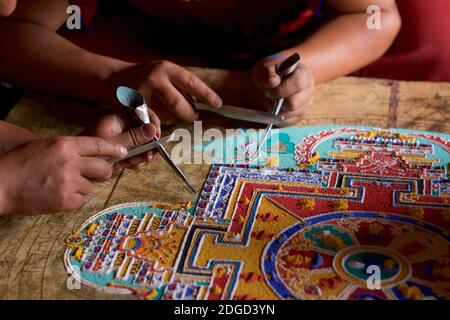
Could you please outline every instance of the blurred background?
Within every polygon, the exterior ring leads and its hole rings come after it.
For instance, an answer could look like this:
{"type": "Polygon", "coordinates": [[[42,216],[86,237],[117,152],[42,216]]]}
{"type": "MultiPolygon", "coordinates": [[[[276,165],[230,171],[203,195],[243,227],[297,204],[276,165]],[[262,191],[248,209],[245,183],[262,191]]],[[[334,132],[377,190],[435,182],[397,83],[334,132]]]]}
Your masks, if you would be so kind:
{"type": "MultiPolygon", "coordinates": [[[[326,21],[327,17],[326,9],[320,14],[300,9],[296,3],[289,19],[279,26],[276,11],[269,12],[254,14],[254,7],[242,12],[240,19],[233,16],[233,12],[221,12],[219,7],[211,6],[208,0],[198,2],[196,11],[189,12],[188,6],[182,7],[183,12],[164,10],[165,4],[157,5],[158,0],[79,0],[74,2],[81,7],[84,20],[84,28],[82,32],[61,30],[64,35],[83,47],[96,52],[115,56],[134,61],[165,59],[184,65],[238,69],[248,69],[258,59],[299,42],[326,21]]],[[[395,42],[386,55],[368,67],[358,72],[357,75],[401,80],[450,81],[450,20],[448,16],[450,9],[450,0],[396,0],[403,20],[402,28],[395,42]]]]}
{"type": "MultiPolygon", "coordinates": [[[[327,20],[326,8],[321,12],[314,12],[306,8],[299,8],[297,4],[292,4],[293,8],[286,19],[286,12],[281,13],[261,5],[256,15],[250,5],[239,12],[222,12],[220,5],[211,6],[209,0],[195,1],[195,10],[191,11],[178,0],[174,11],[173,0],[73,0],[72,3],[80,6],[83,20],[82,30],[68,30],[64,27],[59,31],[62,35],[78,45],[91,51],[135,62],[165,59],[186,66],[193,66],[244,70],[249,70],[258,59],[300,42],[327,20]],[[280,24],[279,16],[283,16],[284,22],[280,24]]],[[[450,20],[448,16],[450,9],[450,0],[397,0],[403,22],[401,31],[389,51],[381,58],[369,66],[353,74],[357,76],[397,80],[450,82],[450,20]]],[[[12,89],[7,85],[0,85],[0,118],[8,112],[7,107],[13,105],[21,94],[20,89],[12,89]]]]}

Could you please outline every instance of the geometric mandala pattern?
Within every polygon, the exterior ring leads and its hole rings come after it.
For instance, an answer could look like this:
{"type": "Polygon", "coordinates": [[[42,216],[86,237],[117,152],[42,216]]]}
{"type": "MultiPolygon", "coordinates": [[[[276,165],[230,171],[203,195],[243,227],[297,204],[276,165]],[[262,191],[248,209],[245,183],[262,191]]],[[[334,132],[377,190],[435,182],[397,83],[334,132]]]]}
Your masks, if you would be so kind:
{"type": "Polygon", "coordinates": [[[213,164],[195,206],[186,203],[179,205],[147,203],[126,204],[110,208],[93,216],[68,237],[64,260],[68,272],[90,287],[113,293],[130,293],[141,299],[436,299],[450,299],[450,141],[446,135],[418,132],[401,132],[362,128],[332,128],[313,132],[298,128],[283,129],[283,137],[295,142],[295,148],[283,148],[280,167],[267,165],[213,164]],[[284,165],[290,161],[295,161],[295,165],[284,165]]]}

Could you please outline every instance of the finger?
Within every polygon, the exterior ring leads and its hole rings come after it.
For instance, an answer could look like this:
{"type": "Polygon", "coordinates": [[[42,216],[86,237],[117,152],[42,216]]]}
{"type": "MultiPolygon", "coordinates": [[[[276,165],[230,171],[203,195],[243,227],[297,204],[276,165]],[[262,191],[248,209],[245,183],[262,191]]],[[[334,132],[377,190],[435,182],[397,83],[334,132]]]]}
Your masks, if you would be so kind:
{"type": "Polygon", "coordinates": [[[161,135],[161,122],[159,118],[155,112],[151,109],[149,107],[148,112],[148,113],[150,117],[151,123],[155,126],[156,130],[156,136],[159,138],[161,135]]]}
{"type": "Polygon", "coordinates": [[[286,99],[283,105],[282,111],[281,113],[282,115],[287,117],[292,113],[293,115],[300,110],[310,106],[311,105],[313,100],[313,96],[312,92],[307,91],[303,91],[290,97],[286,99]]]}
{"type": "Polygon", "coordinates": [[[281,124],[280,123],[279,127],[287,127],[297,125],[303,125],[305,124],[305,120],[303,116],[297,116],[299,117],[295,117],[287,119],[281,124]]]}
{"type": "Polygon", "coordinates": [[[133,170],[140,169],[146,164],[142,162],[137,162],[137,164],[135,159],[129,161],[128,161],[127,160],[124,164],[120,164],[119,166],[120,168],[133,170]]]}
{"type": "Polygon", "coordinates": [[[119,162],[115,165],[115,169],[128,168],[142,163],[143,164],[148,163],[154,159],[155,151],[152,150],[142,155],[139,155],[123,161],[119,162]]]}
{"type": "Polygon", "coordinates": [[[77,180],[77,185],[76,192],[84,196],[89,195],[93,190],[93,183],[88,180],[88,179],[81,177],[80,178],[78,182],[77,180]]]}
{"type": "Polygon", "coordinates": [[[127,155],[128,151],[125,147],[118,143],[114,142],[110,142],[98,137],[75,137],[75,145],[76,149],[81,156],[89,156],[108,157],[121,158],[127,155]]]}
{"type": "MultiPolygon", "coordinates": [[[[53,195],[54,204],[51,208],[51,212],[60,212],[78,209],[84,204],[85,195],[77,191],[79,187],[78,182],[72,181],[72,183],[70,186],[66,185],[64,190],[60,190],[61,193],[53,195]]],[[[87,190],[83,190],[84,193],[87,190]]]]}
{"type": "Polygon", "coordinates": [[[114,165],[114,170],[118,170],[130,167],[129,162],[126,160],[119,162],[115,164],[114,165]]]}
{"type": "Polygon", "coordinates": [[[152,161],[155,157],[157,153],[157,151],[151,150],[153,151],[149,151],[147,154],[143,155],[140,162],[135,161],[131,161],[130,164],[130,169],[134,170],[138,170],[140,169],[146,164],[152,161]]]}
{"type": "Polygon", "coordinates": [[[140,146],[149,142],[155,137],[156,133],[156,128],[154,124],[146,124],[139,127],[132,128],[121,134],[109,140],[121,145],[125,147],[129,150],[140,146]]]}
{"type": "Polygon", "coordinates": [[[263,89],[271,89],[275,88],[279,86],[281,82],[281,78],[279,76],[276,71],[277,65],[282,60],[276,59],[269,59],[261,62],[254,67],[252,74],[253,79],[258,86],[263,89]]]}
{"type": "Polygon", "coordinates": [[[153,151],[149,151],[146,155],[146,161],[149,162],[153,161],[155,158],[158,152],[155,150],[151,150],[153,151]]]}
{"type": "Polygon", "coordinates": [[[128,169],[135,171],[139,171],[140,170],[144,167],[145,163],[139,163],[135,165],[129,167],[128,169]]]}
{"type": "Polygon", "coordinates": [[[188,122],[192,122],[198,119],[198,113],[194,110],[192,106],[183,96],[178,90],[174,88],[172,84],[168,83],[163,85],[162,89],[156,93],[158,98],[166,108],[168,110],[177,117],[183,121],[188,122]]]}
{"type": "Polygon", "coordinates": [[[289,113],[281,115],[283,116],[283,122],[286,123],[290,122],[293,119],[301,118],[304,119],[307,113],[307,107],[303,107],[299,109],[289,113]]]}
{"type": "Polygon", "coordinates": [[[314,86],[308,72],[303,66],[298,67],[293,73],[283,80],[283,82],[277,87],[266,91],[266,97],[273,99],[283,98],[287,98],[298,93],[303,91],[314,86]]]}
{"type": "Polygon", "coordinates": [[[97,158],[91,158],[87,157],[82,159],[82,165],[80,171],[81,175],[87,178],[92,179],[97,179],[101,181],[105,181],[111,178],[112,174],[112,170],[111,166],[107,161],[97,158]]]}
{"type": "Polygon", "coordinates": [[[102,138],[107,139],[115,136],[123,132],[126,126],[125,122],[123,118],[117,114],[109,114],[100,119],[95,126],[84,131],[81,135],[84,136],[93,136],[102,138]]]}
{"type": "Polygon", "coordinates": [[[303,88],[307,87],[301,82],[301,75],[297,69],[295,72],[281,82],[279,86],[276,87],[269,90],[265,90],[265,96],[270,99],[288,98],[289,97],[300,92],[303,88]]]}
{"type": "Polygon", "coordinates": [[[140,164],[144,164],[148,162],[147,160],[147,156],[145,153],[145,155],[133,157],[134,158],[129,159],[129,163],[130,167],[139,165],[140,164]]]}
{"type": "Polygon", "coordinates": [[[76,210],[80,209],[84,203],[85,197],[84,195],[80,193],[74,192],[70,197],[67,202],[65,206],[61,211],[76,210]]]}
{"type": "Polygon", "coordinates": [[[283,119],[284,117],[284,122],[287,122],[291,120],[291,119],[300,118],[305,118],[308,111],[312,105],[313,103],[313,99],[310,99],[309,101],[302,105],[298,107],[294,110],[289,112],[282,113],[283,119]]]}
{"type": "Polygon", "coordinates": [[[222,100],[217,93],[216,93],[197,77],[182,67],[178,67],[176,71],[172,74],[171,80],[176,87],[191,95],[199,100],[212,106],[216,108],[220,108],[223,104],[222,100]]]}

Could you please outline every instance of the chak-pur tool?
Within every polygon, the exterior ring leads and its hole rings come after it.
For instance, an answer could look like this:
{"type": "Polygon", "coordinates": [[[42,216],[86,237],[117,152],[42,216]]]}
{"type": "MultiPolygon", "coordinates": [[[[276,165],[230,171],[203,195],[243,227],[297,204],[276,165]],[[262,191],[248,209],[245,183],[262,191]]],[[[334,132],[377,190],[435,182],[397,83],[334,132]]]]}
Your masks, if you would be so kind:
{"type": "Polygon", "coordinates": [[[194,109],[212,112],[224,117],[256,123],[267,124],[272,123],[277,125],[282,124],[284,120],[282,116],[272,114],[272,113],[251,109],[253,108],[246,108],[238,107],[230,105],[223,105],[219,108],[215,108],[207,104],[197,101],[192,97],[186,93],[179,89],[180,92],[185,98],[193,107],[194,109]]]}
{"type": "MultiPolygon", "coordinates": [[[[291,56],[282,62],[277,68],[277,72],[280,77],[282,81],[290,75],[295,72],[298,67],[301,57],[300,59],[300,54],[296,53],[291,56]]],[[[268,136],[274,124],[273,122],[268,124],[259,141],[257,147],[255,154],[257,155],[268,136]]],[[[272,112],[273,116],[278,116],[279,113],[284,103],[284,98],[276,99],[272,112]]]]}
{"type": "Polygon", "coordinates": [[[129,150],[126,156],[123,158],[117,159],[119,158],[112,158],[107,161],[112,165],[116,164],[116,163],[133,157],[144,153],[157,148],[159,144],[163,144],[171,142],[175,140],[175,134],[173,133],[170,135],[165,137],[158,140],[159,141],[154,141],[133,149],[129,150]]]}
{"type": "Polygon", "coordinates": [[[246,121],[256,123],[266,124],[273,123],[274,125],[278,125],[282,124],[284,120],[282,116],[277,115],[273,115],[272,113],[256,110],[250,108],[246,108],[238,107],[230,105],[224,105],[220,108],[215,108],[206,104],[198,102],[190,101],[193,106],[198,110],[202,110],[212,112],[228,118],[246,121]]]}
{"type": "MultiPolygon", "coordinates": [[[[148,112],[148,107],[144,99],[140,93],[133,89],[122,86],[117,89],[117,97],[121,104],[132,110],[137,117],[143,122],[147,124],[151,122],[148,112]]],[[[156,137],[148,144],[129,151],[127,158],[131,157],[156,148],[164,159],[181,178],[194,194],[196,191],[190,183],[185,175],[179,167],[172,160],[162,144],[166,142],[173,141],[173,134],[160,140],[156,137]]]]}

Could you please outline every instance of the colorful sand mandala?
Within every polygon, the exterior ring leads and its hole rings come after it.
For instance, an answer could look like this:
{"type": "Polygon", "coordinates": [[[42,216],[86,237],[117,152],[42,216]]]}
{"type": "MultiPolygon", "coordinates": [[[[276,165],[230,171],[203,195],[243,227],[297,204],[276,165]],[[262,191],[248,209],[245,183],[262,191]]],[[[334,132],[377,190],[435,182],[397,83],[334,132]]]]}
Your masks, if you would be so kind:
{"type": "Polygon", "coordinates": [[[450,299],[450,137],[443,134],[397,130],[388,131],[370,128],[346,128],[334,126],[280,129],[276,139],[271,139],[263,154],[250,165],[240,165],[227,158],[227,164],[213,164],[195,206],[146,203],[126,204],[110,208],[93,216],[68,238],[64,259],[68,272],[90,287],[113,293],[129,293],[143,299],[435,299],[450,299]],[[379,286],[374,288],[368,285],[375,267],[379,286]],[[270,150],[275,145],[277,161],[268,160],[270,150]]]}

